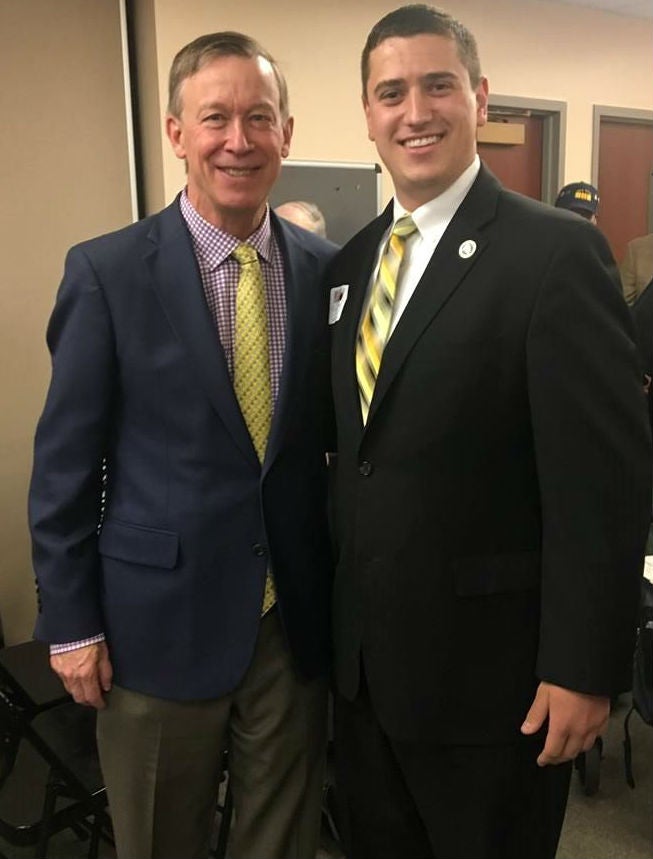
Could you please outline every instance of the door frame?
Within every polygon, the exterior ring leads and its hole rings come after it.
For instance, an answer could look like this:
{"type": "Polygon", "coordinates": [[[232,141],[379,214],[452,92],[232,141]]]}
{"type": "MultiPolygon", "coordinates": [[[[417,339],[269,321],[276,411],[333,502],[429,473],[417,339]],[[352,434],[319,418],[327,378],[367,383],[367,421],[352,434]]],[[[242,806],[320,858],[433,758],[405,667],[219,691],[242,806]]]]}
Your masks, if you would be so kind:
{"type": "MultiPolygon", "coordinates": [[[[653,110],[620,107],[594,104],[593,109],[592,155],[592,183],[598,187],[599,157],[600,127],[603,119],[614,119],[625,123],[653,125],[653,110]]],[[[653,232],[653,172],[649,177],[648,210],[648,229],[653,232]]]]}
{"type": "Polygon", "coordinates": [[[490,93],[488,109],[489,113],[505,110],[506,114],[517,117],[525,112],[544,118],[543,129],[542,173],[541,182],[543,202],[553,204],[561,187],[564,174],[567,116],[567,103],[562,101],[490,93]]]}
{"type": "Polygon", "coordinates": [[[134,222],[144,215],[139,204],[138,179],[138,169],[136,153],[135,124],[136,120],[133,97],[132,70],[130,64],[129,49],[128,0],[118,0],[119,19],[120,23],[122,64],[126,129],[126,140],[129,174],[130,199],[132,220],[134,222]]]}

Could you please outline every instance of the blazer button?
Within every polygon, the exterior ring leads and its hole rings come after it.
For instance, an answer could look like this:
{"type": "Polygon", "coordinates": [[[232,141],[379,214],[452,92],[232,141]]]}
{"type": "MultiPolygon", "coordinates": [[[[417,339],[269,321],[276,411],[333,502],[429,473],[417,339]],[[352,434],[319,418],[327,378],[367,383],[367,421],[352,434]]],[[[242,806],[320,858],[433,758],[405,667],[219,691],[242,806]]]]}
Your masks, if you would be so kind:
{"type": "Polygon", "coordinates": [[[359,466],[359,472],[362,476],[366,477],[371,475],[373,470],[373,466],[371,462],[367,461],[363,461],[359,466]]]}
{"type": "Polygon", "coordinates": [[[264,556],[266,553],[266,549],[262,544],[256,543],[252,545],[252,550],[255,556],[260,557],[264,556]]]}

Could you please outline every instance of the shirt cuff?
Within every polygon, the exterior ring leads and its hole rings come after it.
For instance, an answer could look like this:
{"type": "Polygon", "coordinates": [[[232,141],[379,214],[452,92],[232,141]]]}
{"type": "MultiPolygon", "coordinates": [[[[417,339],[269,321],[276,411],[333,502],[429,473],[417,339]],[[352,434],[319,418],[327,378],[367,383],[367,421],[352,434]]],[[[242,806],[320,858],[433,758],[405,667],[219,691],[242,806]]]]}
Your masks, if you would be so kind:
{"type": "Polygon", "coordinates": [[[105,638],[104,632],[92,637],[81,640],[66,643],[50,644],[50,655],[55,655],[75,650],[93,644],[104,642],[105,638]]]}

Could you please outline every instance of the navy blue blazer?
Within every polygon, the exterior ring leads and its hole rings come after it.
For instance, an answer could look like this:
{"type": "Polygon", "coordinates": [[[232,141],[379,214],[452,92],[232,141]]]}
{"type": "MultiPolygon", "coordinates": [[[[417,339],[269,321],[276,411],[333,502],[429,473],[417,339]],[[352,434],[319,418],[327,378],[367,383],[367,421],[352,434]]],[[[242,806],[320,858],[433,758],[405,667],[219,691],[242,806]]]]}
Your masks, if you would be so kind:
{"type": "Polygon", "coordinates": [[[326,522],[325,463],[331,408],[328,377],[328,295],[321,285],[323,270],[336,247],[271,215],[273,228],[283,254],[286,275],[287,335],[284,363],[265,461],[261,467],[237,403],[219,338],[206,303],[189,234],[176,201],[165,210],[117,232],[77,245],[69,253],[47,336],[53,362],[52,381],[37,431],[29,507],[39,602],[36,637],[49,642],[73,641],[105,631],[117,684],[141,692],[179,700],[221,697],[235,688],[248,666],[256,640],[266,569],[271,564],[276,579],[280,616],[299,672],[309,678],[325,671],[328,664],[328,605],[332,569],[326,522]]]}

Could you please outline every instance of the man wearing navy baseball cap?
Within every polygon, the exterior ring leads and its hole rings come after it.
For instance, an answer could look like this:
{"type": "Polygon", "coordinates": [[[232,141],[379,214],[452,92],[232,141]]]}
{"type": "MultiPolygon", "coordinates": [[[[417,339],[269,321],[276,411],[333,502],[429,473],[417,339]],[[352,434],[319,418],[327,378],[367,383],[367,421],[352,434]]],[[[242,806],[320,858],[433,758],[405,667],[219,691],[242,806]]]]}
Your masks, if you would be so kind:
{"type": "Polygon", "coordinates": [[[585,182],[574,182],[566,185],[561,189],[555,202],[555,207],[567,209],[574,212],[588,220],[593,224],[597,224],[597,214],[599,203],[599,197],[598,190],[593,186],[585,182]]]}

